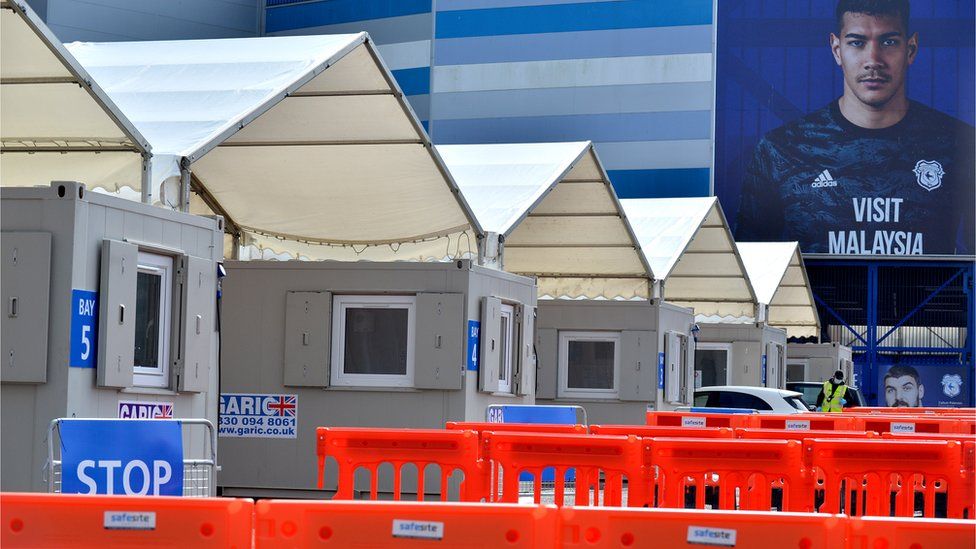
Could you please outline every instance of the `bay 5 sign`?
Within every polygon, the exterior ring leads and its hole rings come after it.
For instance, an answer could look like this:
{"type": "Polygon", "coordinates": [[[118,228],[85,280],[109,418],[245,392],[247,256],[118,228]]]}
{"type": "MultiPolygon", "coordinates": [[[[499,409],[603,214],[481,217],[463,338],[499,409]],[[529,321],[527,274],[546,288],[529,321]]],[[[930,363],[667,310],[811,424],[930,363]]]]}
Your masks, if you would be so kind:
{"type": "Polygon", "coordinates": [[[113,495],[183,495],[183,462],[182,427],[179,421],[151,420],[70,420],[58,420],[61,445],[62,493],[113,495]]]}

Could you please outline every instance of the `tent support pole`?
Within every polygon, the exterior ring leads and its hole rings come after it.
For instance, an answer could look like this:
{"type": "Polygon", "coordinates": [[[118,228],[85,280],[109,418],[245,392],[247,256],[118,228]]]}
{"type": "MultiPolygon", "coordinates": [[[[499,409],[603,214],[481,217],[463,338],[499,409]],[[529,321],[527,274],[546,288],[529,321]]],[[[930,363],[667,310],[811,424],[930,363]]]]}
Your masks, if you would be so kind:
{"type": "Polygon", "coordinates": [[[184,212],[189,212],[190,208],[190,192],[191,182],[190,161],[185,157],[180,160],[180,210],[184,212]]]}
{"type": "Polygon", "coordinates": [[[231,253],[233,259],[239,259],[240,253],[240,248],[243,244],[244,238],[244,231],[221,205],[200,180],[194,174],[189,173],[190,184],[199,197],[215,214],[220,215],[224,218],[224,222],[225,232],[231,234],[234,248],[231,253]]]}
{"type": "Polygon", "coordinates": [[[142,157],[141,184],[141,202],[147,204],[152,204],[152,188],[151,165],[151,155],[143,152],[142,157]]]}

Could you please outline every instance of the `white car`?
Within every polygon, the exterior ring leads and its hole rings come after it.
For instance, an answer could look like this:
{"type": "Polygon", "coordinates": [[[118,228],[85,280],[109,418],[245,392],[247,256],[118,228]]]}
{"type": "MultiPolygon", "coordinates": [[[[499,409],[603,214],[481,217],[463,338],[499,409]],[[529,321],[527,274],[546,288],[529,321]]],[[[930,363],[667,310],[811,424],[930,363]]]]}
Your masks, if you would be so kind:
{"type": "Polygon", "coordinates": [[[739,386],[711,386],[700,388],[695,391],[694,408],[712,408],[745,409],[756,410],[761,413],[777,413],[782,414],[805,413],[809,411],[799,392],[763,387],[739,386]]]}

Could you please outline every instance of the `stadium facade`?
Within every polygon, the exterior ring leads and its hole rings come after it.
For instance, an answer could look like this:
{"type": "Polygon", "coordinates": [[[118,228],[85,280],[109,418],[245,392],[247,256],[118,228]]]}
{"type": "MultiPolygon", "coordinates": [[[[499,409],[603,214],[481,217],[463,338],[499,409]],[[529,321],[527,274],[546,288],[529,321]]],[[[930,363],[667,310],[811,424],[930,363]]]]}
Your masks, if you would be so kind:
{"type": "MultiPolygon", "coordinates": [[[[821,42],[804,44],[802,17],[819,24],[829,20],[835,1],[819,0],[783,3],[742,0],[722,7],[741,16],[739,28],[717,29],[718,9],[715,0],[199,0],[192,4],[119,0],[29,0],[62,40],[136,40],[337,33],[368,31],[436,144],[592,140],[620,197],[718,196],[733,214],[737,205],[716,190],[725,174],[742,173],[743,161],[715,151],[716,135],[727,141],[766,130],[725,124],[735,135],[716,134],[716,115],[736,117],[765,105],[774,117],[789,119],[792,107],[813,108],[836,96],[840,83],[836,72],[809,75],[810,80],[783,80],[765,69],[830,56],[821,42]],[[716,94],[716,64],[725,54],[715,44],[739,39],[737,72],[726,77],[741,86],[739,107],[730,106],[729,95],[716,94]],[[791,24],[797,43],[781,44],[767,34],[748,32],[748,22],[791,24]],[[800,88],[805,96],[802,105],[786,99],[800,88]]],[[[881,374],[892,365],[908,365],[923,373],[933,395],[944,376],[960,375],[971,406],[974,398],[973,329],[976,324],[972,255],[873,259],[869,257],[808,257],[806,261],[822,321],[823,339],[852,345],[868,401],[879,399],[881,374]]],[[[925,39],[909,88],[913,97],[973,124],[973,4],[917,0],[911,8],[925,39]],[[959,70],[953,86],[935,85],[939,76],[959,70]]]]}

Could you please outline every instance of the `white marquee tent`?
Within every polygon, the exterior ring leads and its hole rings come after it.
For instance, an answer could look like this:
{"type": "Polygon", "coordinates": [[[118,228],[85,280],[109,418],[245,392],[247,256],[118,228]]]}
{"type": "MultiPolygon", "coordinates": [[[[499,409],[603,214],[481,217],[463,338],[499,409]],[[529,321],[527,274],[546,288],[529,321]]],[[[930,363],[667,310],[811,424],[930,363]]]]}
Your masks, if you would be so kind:
{"type": "Polygon", "coordinates": [[[737,245],[759,303],[768,305],[767,322],[772,326],[786,330],[789,337],[810,337],[819,338],[820,330],[819,318],[807,275],[797,242],[738,242],[737,245]]]}
{"type": "Polygon", "coordinates": [[[116,43],[74,43],[67,46],[154,147],[153,189],[161,188],[157,198],[170,205],[191,203],[198,214],[210,211],[224,215],[228,229],[242,244],[313,259],[428,260],[476,256],[481,230],[367,34],[116,43]],[[196,204],[187,198],[191,186],[196,204]]]}
{"type": "Polygon", "coordinates": [[[149,142],[132,123],[128,121],[109,97],[23,1],[2,1],[0,7],[0,142],[0,184],[7,186],[47,185],[52,180],[76,180],[88,182],[89,186],[116,188],[122,186],[138,188],[149,178],[149,142]]]}
{"type": "Polygon", "coordinates": [[[643,256],[614,191],[590,142],[554,143],[442,145],[437,148],[490,240],[499,235],[497,263],[506,271],[538,278],[540,296],[559,298],[596,298],[617,299],[648,298],[653,275],[643,256]]]}
{"type": "Polygon", "coordinates": [[[694,308],[698,322],[754,322],[757,301],[722,209],[716,197],[701,198],[623,199],[621,203],[657,281],[656,295],[674,304],[694,308]]]}

